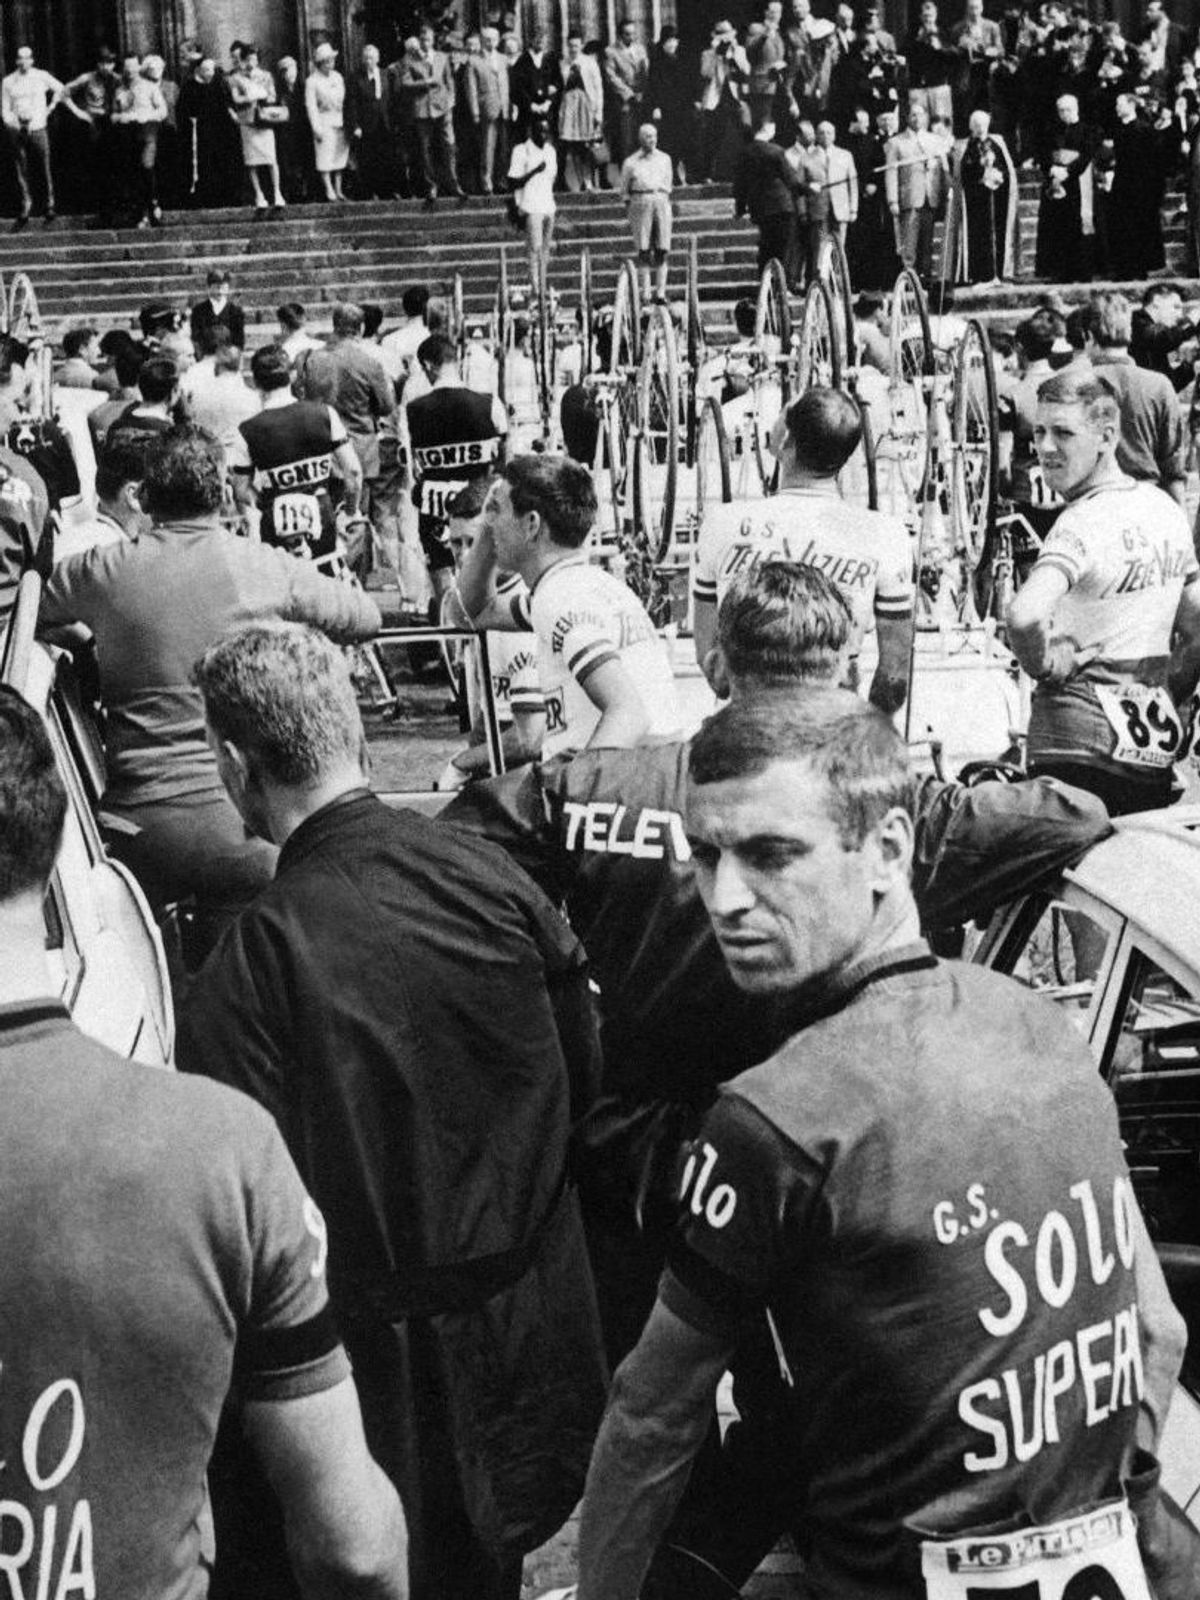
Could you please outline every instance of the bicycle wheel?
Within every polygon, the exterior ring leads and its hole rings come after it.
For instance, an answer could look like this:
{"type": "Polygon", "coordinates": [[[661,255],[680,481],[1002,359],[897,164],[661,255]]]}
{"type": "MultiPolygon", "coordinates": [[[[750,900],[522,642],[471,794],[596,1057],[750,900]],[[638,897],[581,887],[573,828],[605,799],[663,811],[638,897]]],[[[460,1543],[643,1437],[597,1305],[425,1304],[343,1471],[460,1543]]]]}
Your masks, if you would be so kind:
{"type": "Polygon", "coordinates": [[[707,347],[700,305],[699,288],[698,239],[693,235],[689,245],[686,300],[686,389],[684,459],[689,468],[695,466],[700,405],[698,394],[699,375],[707,359],[707,347]]]}
{"type": "Polygon", "coordinates": [[[715,396],[709,396],[700,408],[697,435],[695,470],[695,541],[699,538],[707,506],[720,503],[727,504],[733,499],[729,442],[719,401],[715,396]]]}
{"type": "Polygon", "coordinates": [[[638,384],[639,443],[642,447],[634,458],[640,479],[634,494],[634,536],[656,563],[665,559],[673,537],[678,482],[680,414],[679,368],[675,329],[666,307],[658,305],[651,307],[644,334],[638,384]]]}
{"type": "Polygon", "coordinates": [[[618,347],[626,352],[626,359],[621,363],[636,366],[641,359],[642,314],[637,273],[633,263],[626,260],[620,264],[614,295],[613,310],[612,358],[610,370],[616,369],[618,347]]]}
{"type": "Polygon", "coordinates": [[[594,295],[591,251],[586,247],[580,253],[580,277],[579,310],[581,345],[581,378],[585,378],[592,370],[594,355],[593,320],[593,301],[594,295]]]}
{"type": "Polygon", "coordinates": [[[962,549],[967,570],[973,577],[991,556],[997,488],[999,447],[996,386],[989,339],[981,322],[971,318],[954,354],[951,423],[952,435],[951,518],[955,547],[962,549]]]}
{"type": "Polygon", "coordinates": [[[552,408],[555,362],[554,322],[550,300],[548,273],[543,261],[541,268],[541,282],[534,287],[537,298],[538,314],[535,326],[536,348],[535,370],[542,427],[543,442],[549,443],[552,408]]]}
{"type": "Polygon", "coordinates": [[[507,387],[508,365],[507,355],[511,331],[507,263],[507,247],[502,245],[500,252],[500,269],[496,297],[496,311],[495,315],[496,335],[495,353],[497,372],[497,395],[506,408],[508,404],[507,387]]]}
{"type": "Polygon", "coordinates": [[[805,295],[798,347],[796,389],[798,394],[813,386],[836,388],[841,386],[842,370],[841,352],[834,303],[827,284],[815,278],[809,285],[805,295]]]}
{"type": "Polygon", "coordinates": [[[823,241],[819,257],[818,276],[828,289],[834,313],[834,322],[843,370],[857,366],[853,305],[853,293],[846,253],[841,239],[831,235],[823,241]]]}
{"type": "Polygon", "coordinates": [[[756,463],[764,495],[773,492],[778,476],[778,463],[770,450],[770,437],[777,419],[789,399],[791,355],[791,318],[786,279],[782,266],[777,260],[770,260],[763,271],[756,306],[754,342],[755,363],[751,378],[752,437],[756,463]]]}
{"type": "Polygon", "coordinates": [[[623,263],[618,276],[614,301],[609,370],[614,380],[612,398],[607,408],[606,451],[613,503],[614,524],[619,534],[632,512],[630,500],[632,488],[632,449],[638,426],[638,383],[641,339],[640,312],[636,275],[629,263],[623,263]]]}
{"type": "Polygon", "coordinates": [[[893,463],[902,485],[909,516],[918,516],[929,463],[930,421],[927,382],[934,374],[934,356],[925,293],[914,271],[905,268],[896,281],[891,312],[888,428],[880,443],[879,454],[893,463]]]}

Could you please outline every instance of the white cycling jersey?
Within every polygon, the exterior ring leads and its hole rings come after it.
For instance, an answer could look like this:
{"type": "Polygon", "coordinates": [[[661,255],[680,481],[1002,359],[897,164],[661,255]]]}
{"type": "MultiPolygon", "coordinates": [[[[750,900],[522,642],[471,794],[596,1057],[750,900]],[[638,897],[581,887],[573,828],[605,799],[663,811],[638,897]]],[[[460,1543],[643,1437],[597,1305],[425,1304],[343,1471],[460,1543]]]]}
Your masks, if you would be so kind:
{"type": "Polygon", "coordinates": [[[717,505],[706,511],[700,534],[692,578],[692,595],[697,602],[720,603],[734,574],[770,559],[813,565],[835,584],[851,607],[854,621],[853,651],[857,653],[863,635],[872,630],[876,617],[907,617],[914,605],[914,560],[912,538],[900,520],[841,500],[836,489],[804,489],[784,490],[772,497],[717,505]]]}
{"type": "Polygon", "coordinates": [[[542,575],[524,602],[514,602],[513,616],[530,624],[537,635],[540,680],[545,702],[544,758],[586,745],[602,715],[585,690],[588,678],[605,662],[618,660],[639,691],[648,717],[650,736],[678,736],[681,721],[669,654],[640,601],[627,586],[579,553],[557,563],[542,575]]]}

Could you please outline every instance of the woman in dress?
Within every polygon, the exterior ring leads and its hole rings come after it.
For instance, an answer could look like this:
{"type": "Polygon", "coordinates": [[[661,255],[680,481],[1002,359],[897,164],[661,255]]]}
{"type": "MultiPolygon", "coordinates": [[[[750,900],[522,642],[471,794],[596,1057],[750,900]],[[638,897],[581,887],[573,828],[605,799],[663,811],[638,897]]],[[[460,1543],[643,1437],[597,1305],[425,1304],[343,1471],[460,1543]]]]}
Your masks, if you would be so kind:
{"type": "Polygon", "coordinates": [[[335,69],[337,52],[330,43],[322,43],[313,54],[314,70],[307,79],[305,92],[307,112],[314,137],[316,170],[324,186],[325,198],[330,201],[341,201],[345,198],[342,190],[343,174],[348,161],[349,148],[344,126],[345,81],[335,69]]]}
{"type": "Polygon", "coordinates": [[[568,36],[566,57],[561,61],[562,93],[559,111],[559,142],[563,155],[563,169],[566,188],[572,192],[594,189],[592,148],[602,136],[603,88],[599,67],[595,60],[583,53],[583,38],[577,32],[568,36]]]}
{"type": "Polygon", "coordinates": [[[284,208],[285,200],[280,184],[274,129],[269,108],[275,108],[278,115],[275,83],[270,74],[259,66],[257,48],[247,43],[242,49],[237,66],[228,79],[230,96],[240,128],[243,162],[252,186],[256,211],[262,215],[270,206],[259,175],[264,168],[268,173],[276,212],[284,208]]]}

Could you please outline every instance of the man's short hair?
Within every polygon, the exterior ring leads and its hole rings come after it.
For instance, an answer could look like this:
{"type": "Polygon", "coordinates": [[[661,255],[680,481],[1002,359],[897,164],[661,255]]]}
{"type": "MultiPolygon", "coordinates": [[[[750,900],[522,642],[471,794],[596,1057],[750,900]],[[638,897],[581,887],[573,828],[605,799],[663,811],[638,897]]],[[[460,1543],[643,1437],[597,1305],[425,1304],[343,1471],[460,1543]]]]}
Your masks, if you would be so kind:
{"type": "Polygon", "coordinates": [[[291,365],[287,352],[277,345],[265,345],[256,350],[251,360],[251,376],[256,387],[265,394],[289,386],[292,372],[291,365]]]}
{"type": "Polygon", "coordinates": [[[363,335],[367,338],[374,338],[382,325],[384,318],[384,310],[381,305],[374,303],[364,303],[362,308],[363,314],[363,335]]]}
{"type": "Polygon", "coordinates": [[[137,384],[143,400],[149,404],[161,404],[169,400],[176,389],[179,381],[179,371],[174,358],[169,355],[160,354],[148,357],[141,366],[137,378],[137,384]]]}
{"type": "Polygon", "coordinates": [[[594,524],[598,511],[597,497],[591,473],[585,466],[564,455],[552,454],[524,454],[512,458],[502,470],[509,487],[514,511],[520,516],[534,510],[541,515],[552,543],[565,548],[579,548],[586,540],[594,524]]]}
{"type": "Polygon", "coordinates": [[[860,321],[870,321],[884,310],[886,302],[883,293],[879,291],[862,291],[857,295],[854,305],[854,314],[860,321]]]}
{"type": "Polygon", "coordinates": [[[421,366],[438,372],[457,361],[457,349],[453,341],[444,334],[434,333],[426,337],[417,348],[416,355],[421,366]]]}
{"type": "Polygon", "coordinates": [[[1018,346],[1027,363],[1049,359],[1057,342],[1065,337],[1065,320],[1060,313],[1048,307],[1041,307],[1017,326],[1015,335],[1018,346]]]}
{"type": "Polygon", "coordinates": [[[716,638],[729,676],[748,684],[785,686],[804,681],[833,682],[853,628],[850,607],[839,589],[813,565],[771,559],[735,575],[719,606],[716,638]]]}
{"type": "Polygon", "coordinates": [[[1037,389],[1038,405],[1076,405],[1082,407],[1090,423],[1096,426],[1112,425],[1118,427],[1120,423],[1119,405],[1112,386],[1098,373],[1086,370],[1065,370],[1048,377],[1037,389]]]}
{"type": "Polygon", "coordinates": [[[156,523],[193,519],[206,516],[219,509],[222,503],[224,483],[224,455],[218,440],[204,429],[190,425],[173,428],[154,438],[144,450],[144,469],[142,481],[142,507],[156,523]]]}
{"type": "Polygon", "coordinates": [[[786,412],[787,433],[798,464],[803,470],[822,476],[833,476],[844,466],[860,443],[862,435],[862,418],[856,402],[842,391],[813,385],[803,392],[786,412]]]}
{"type": "Polygon", "coordinates": [[[911,812],[913,783],[905,742],[885,716],[850,691],[825,686],[788,697],[775,695],[733,701],[707,720],[693,738],[689,751],[689,782],[699,786],[761,775],[775,762],[792,761],[807,763],[829,786],[829,814],[847,851],[860,848],[870,831],[895,807],[911,812]]]}
{"type": "Polygon", "coordinates": [[[95,486],[97,497],[103,501],[113,501],[127,484],[142,481],[145,459],[145,444],[131,442],[126,434],[119,434],[102,448],[96,463],[95,486]]]}
{"type": "Polygon", "coordinates": [[[1085,311],[1085,328],[1098,344],[1107,348],[1123,347],[1129,345],[1132,335],[1132,309],[1128,298],[1120,292],[1102,292],[1093,295],[1085,311]]]}
{"type": "Polygon", "coordinates": [[[465,520],[470,520],[480,516],[493,481],[492,477],[481,475],[467,481],[454,497],[445,505],[448,517],[465,520]]]}
{"type": "Polygon", "coordinates": [[[242,750],[251,766],[278,784],[309,788],[335,767],[361,758],[363,734],[356,693],[344,652],[317,630],[302,624],[275,622],[248,625],[230,634],[206,651],[193,670],[193,680],[203,696],[207,720],[216,734],[242,750]]]}
{"type": "MultiPolygon", "coordinates": [[[[401,306],[404,316],[411,318],[418,318],[422,316],[430,298],[430,291],[426,285],[413,285],[404,290],[401,299],[401,306]]],[[[483,30],[487,32],[496,30],[483,30]]]]}
{"type": "Polygon", "coordinates": [[[735,303],[733,314],[736,331],[743,338],[749,338],[754,336],[757,317],[755,300],[745,297],[735,303]]]}
{"type": "Polygon", "coordinates": [[[70,359],[74,359],[80,356],[83,351],[97,335],[97,331],[94,327],[84,326],[69,329],[63,336],[62,345],[65,356],[70,359]]]}
{"type": "Polygon", "coordinates": [[[1142,296],[1142,307],[1147,307],[1159,300],[1174,296],[1183,298],[1179,285],[1171,282],[1156,282],[1148,285],[1142,296]]]}
{"type": "Polygon", "coordinates": [[[331,316],[333,331],[336,337],[356,337],[362,334],[364,318],[361,306],[350,302],[338,302],[332,308],[331,316]]]}
{"type": "Polygon", "coordinates": [[[231,283],[231,278],[228,270],[213,268],[206,273],[206,283],[208,287],[212,287],[231,283]]]}
{"type": "Polygon", "coordinates": [[[66,792],[56,766],[53,749],[40,715],[13,688],[0,684],[0,902],[45,887],[56,859],[66,810],[66,792]]]}
{"type": "Polygon", "coordinates": [[[125,389],[138,388],[141,371],[147,359],[144,347],[132,340],[129,344],[119,345],[113,358],[113,368],[119,385],[125,389]]]}
{"type": "Polygon", "coordinates": [[[214,373],[240,372],[243,353],[240,347],[226,340],[218,348],[214,354],[214,373]]]}
{"type": "Polygon", "coordinates": [[[291,332],[295,332],[304,326],[306,314],[303,306],[298,302],[284,302],[276,308],[276,316],[279,323],[291,332]]]}

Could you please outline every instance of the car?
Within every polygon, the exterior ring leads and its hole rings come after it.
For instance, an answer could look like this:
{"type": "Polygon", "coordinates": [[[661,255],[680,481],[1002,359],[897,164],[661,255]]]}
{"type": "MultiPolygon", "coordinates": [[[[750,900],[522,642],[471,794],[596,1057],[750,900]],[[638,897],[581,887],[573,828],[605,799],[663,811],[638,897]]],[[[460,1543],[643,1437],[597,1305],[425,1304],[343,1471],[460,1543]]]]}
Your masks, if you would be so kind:
{"type": "Polygon", "coordinates": [[[100,806],[104,785],[102,751],[69,655],[34,639],[41,589],[37,575],[28,572],[22,578],[0,651],[0,681],[17,690],[43,717],[68,800],[62,843],[45,900],[46,946],[60,996],[80,1029],[118,1053],[156,1067],[172,1066],[175,1016],[162,937],[140,886],[125,867],[111,857],[105,843],[100,806]]]}
{"type": "Polygon", "coordinates": [[[1101,1075],[1112,1089],[1133,1183],[1176,1304],[1189,1326],[1189,1347],[1161,1447],[1165,1484],[1200,1527],[1200,805],[1183,806],[1116,819],[1113,832],[1052,884],[1007,905],[993,917],[972,954],[974,960],[1015,977],[1060,1005],[1087,1042],[1101,1075]]]}

